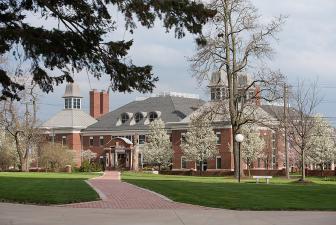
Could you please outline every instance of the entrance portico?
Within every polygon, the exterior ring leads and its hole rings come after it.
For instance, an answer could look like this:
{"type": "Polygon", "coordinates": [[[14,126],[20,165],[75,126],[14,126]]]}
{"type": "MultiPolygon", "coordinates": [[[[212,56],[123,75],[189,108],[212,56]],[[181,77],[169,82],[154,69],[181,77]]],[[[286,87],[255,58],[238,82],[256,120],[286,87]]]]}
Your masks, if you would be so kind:
{"type": "Polygon", "coordinates": [[[129,170],[133,168],[133,164],[132,160],[133,156],[133,144],[130,140],[126,138],[119,137],[111,140],[110,146],[104,149],[105,150],[106,164],[106,168],[110,170],[115,170],[124,169],[129,170]]]}

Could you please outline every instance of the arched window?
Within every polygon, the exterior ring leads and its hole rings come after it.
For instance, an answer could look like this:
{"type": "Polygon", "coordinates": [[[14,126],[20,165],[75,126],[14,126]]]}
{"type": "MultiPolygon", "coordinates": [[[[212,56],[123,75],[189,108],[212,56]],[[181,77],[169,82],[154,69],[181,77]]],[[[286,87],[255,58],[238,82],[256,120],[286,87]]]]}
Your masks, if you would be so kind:
{"type": "Polygon", "coordinates": [[[143,117],[142,113],[136,113],[135,116],[135,121],[136,123],[140,122],[143,118],[143,117]]]}
{"type": "Polygon", "coordinates": [[[126,123],[129,119],[129,115],[127,113],[123,113],[121,116],[121,120],[122,124],[126,123]]]}
{"type": "Polygon", "coordinates": [[[156,112],[151,112],[149,115],[149,121],[151,122],[158,118],[158,116],[156,112]]]}

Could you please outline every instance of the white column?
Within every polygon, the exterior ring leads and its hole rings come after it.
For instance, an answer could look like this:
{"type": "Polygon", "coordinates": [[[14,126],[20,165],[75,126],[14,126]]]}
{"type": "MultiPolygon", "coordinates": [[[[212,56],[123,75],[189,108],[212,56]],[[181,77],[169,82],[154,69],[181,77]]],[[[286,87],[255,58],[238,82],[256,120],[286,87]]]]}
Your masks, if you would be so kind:
{"type": "Polygon", "coordinates": [[[118,165],[117,157],[117,153],[115,149],[114,160],[114,166],[117,167],[118,165]]]}
{"type": "Polygon", "coordinates": [[[132,165],[133,161],[132,158],[133,160],[132,151],[131,149],[129,153],[130,159],[130,166],[129,166],[131,171],[132,169],[133,171],[133,163],[132,165]]]}
{"type": "Polygon", "coordinates": [[[331,170],[335,170],[335,161],[332,161],[331,166],[331,170]]]}

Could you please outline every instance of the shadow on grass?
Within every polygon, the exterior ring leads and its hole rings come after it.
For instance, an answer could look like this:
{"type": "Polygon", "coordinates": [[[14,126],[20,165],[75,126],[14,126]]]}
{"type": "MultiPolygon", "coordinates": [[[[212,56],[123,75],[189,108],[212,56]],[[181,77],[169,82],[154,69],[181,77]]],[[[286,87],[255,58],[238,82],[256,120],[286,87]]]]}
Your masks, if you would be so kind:
{"type": "MultiPolygon", "coordinates": [[[[84,181],[88,178],[74,177],[63,177],[59,173],[54,177],[49,178],[44,174],[40,177],[36,174],[27,177],[14,175],[12,176],[8,175],[4,176],[0,175],[0,201],[7,202],[28,203],[48,205],[51,204],[63,204],[87,201],[93,201],[99,199],[97,193],[84,181]],[[56,177],[59,175],[62,177],[56,177]]],[[[50,176],[55,176],[55,174],[51,174],[50,176]]]]}
{"type": "Polygon", "coordinates": [[[297,185],[289,183],[285,184],[265,184],[261,183],[257,184],[252,182],[242,183],[241,184],[230,182],[216,182],[212,183],[209,181],[201,183],[202,179],[191,179],[191,182],[186,176],[183,181],[180,176],[176,181],[171,177],[164,179],[158,177],[151,179],[127,175],[123,177],[124,181],[152,190],[166,196],[174,201],[210,207],[231,209],[248,210],[336,210],[336,185],[324,184],[297,185]]]}

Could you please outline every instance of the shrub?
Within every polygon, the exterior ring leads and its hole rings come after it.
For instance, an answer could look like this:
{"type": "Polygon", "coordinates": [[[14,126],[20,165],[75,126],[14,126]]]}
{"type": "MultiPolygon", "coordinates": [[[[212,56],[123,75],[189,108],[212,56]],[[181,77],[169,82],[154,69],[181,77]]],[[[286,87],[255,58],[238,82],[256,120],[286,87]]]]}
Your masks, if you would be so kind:
{"type": "Polygon", "coordinates": [[[45,168],[52,171],[58,171],[68,165],[73,163],[73,151],[68,148],[60,144],[54,143],[47,143],[41,148],[39,156],[40,165],[41,165],[45,168]]]}
{"type": "Polygon", "coordinates": [[[79,170],[81,172],[99,172],[103,171],[103,166],[99,163],[95,162],[91,162],[91,164],[88,160],[84,160],[82,163],[82,164],[79,170]]]}

